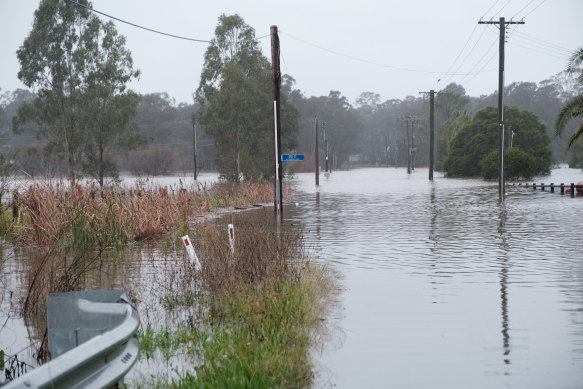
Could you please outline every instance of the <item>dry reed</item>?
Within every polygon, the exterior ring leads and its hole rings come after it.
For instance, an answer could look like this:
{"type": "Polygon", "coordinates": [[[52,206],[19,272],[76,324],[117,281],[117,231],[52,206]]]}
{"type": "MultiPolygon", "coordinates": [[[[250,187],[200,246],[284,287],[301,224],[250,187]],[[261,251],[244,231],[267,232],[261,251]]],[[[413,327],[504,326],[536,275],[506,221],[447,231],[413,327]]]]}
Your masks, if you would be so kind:
{"type": "Polygon", "coordinates": [[[13,235],[16,241],[43,246],[53,245],[56,238],[63,239],[74,245],[81,246],[106,247],[127,241],[155,239],[171,232],[185,231],[195,215],[203,215],[215,209],[247,206],[271,201],[273,197],[273,185],[267,182],[242,183],[237,185],[221,183],[210,186],[184,187],[181,182],[178,186],[158,186],[146,189],[137,185],[124,191],[100,190],[92,186],[84,187],[77,185],[72,189],[62,182],[56,184],[46,183],[34,183],[22,194],[17,197],[24,215],[22,228],[16,229],[13,235]]]}

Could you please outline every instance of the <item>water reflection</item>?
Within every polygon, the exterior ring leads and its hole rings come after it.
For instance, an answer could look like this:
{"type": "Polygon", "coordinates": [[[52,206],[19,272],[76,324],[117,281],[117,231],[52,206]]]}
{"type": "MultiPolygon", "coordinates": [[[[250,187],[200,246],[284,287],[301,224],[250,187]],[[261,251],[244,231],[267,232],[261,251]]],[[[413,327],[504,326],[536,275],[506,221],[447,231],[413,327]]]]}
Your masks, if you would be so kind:
{"type": "MultiPolygon", "coordinates": [[[[318,359],[328,368],[317,384],[344,388],[359,387],[392,387],[407,388],[430,387],[554,387],[577,388],[583,380],[582,346],[583,342],[583,261],[583,248],[578,237],[583,220],[571,216],[583,209],[583,202],[565,196],[515,187],[507,187],[505,202],[499,204],[497,185],[479,180],[447,180],[437,175],[432,183],[427,180],[426,170],[417,169],[410,176],[400,169],[365,169],[349,172],[337,171],[315,190],[311,175],[300,176],[296,182],[298,207],[288,210],[286,218],[314,226],[312,238],[318,243],[320,258],[333,264],[343,274],[346,291],[342,296],[343,318],[340,324],[347,336],[339,349],[326,351],[318,359]]],[[[582,171],[563,169],[544,180],[557,182],[583,179],[582,171]]]]}
{"type": "Polygon", "coordinates": [[[500,283],[501,302],[502,324],[503,346],[504,364],[510,364],[510,341],[509,324],[508,301],[508,250],[509,248],[507,238],[506,222],[507,214],[504,202],[499,203],[500,208],[499,215],[499,225],[498,232],[500,236],[501,260],[500,283]]]}

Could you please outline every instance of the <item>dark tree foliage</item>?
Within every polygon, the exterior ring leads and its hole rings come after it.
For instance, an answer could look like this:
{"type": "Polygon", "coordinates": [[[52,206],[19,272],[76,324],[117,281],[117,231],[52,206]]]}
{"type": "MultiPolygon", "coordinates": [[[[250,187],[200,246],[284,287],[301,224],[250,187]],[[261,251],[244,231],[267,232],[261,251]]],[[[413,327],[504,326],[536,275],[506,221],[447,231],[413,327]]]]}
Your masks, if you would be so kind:
{"type": "MultiPolygon", "coordinates": [[[[504,175],[508,180],[529,179],[536,175],[536,163],[535,158],[518,147],[513,147],[513,148],[505,150],[504,157],[504,175]]],[[[498,178],[498,150],[495,150],[484,157],[482,161],[482,178],[489,180],[494,180],[498,178]]]]}
{"type": "Polygon", "coordinates": [[[107,154],[115,146],[125,145],[120,140],[134,131],[131,120],[138,102],[138,96],[126,90],[126,83],[139,74],[134,69],[130,53],[124,48],[125,39],[118,35],[112,22],[104,23],[87,9],[91,4],[86,0],[78,0],[84,7],[62,0],[43,0],[35,12],[33,28],[17,52],[20,65],[19,78],[28,88],[33,88],[37,96],[32,103],[22,104],[13,120],[13,131],[20,132],[26,123],[31,122],[38,124],[38,136],[46,141],[43,146],[46,152],[66,160],[69,178],[74,181],[78,175],[85,173],[94,176],[102,185],[104,175],[116,175],[115,163],[107,154]]]}
{"type": "MultiPolygon", "coordinates": [[[[208,135],[214,139],[216,165],[222,177],[237,183],[242,175],[247,179],[268,178],[273,177],[273,104],[271,94],[271,66],[267,58],[262,55],[254,30],[238,15],[222,15],[215,31],[215,36],[207,49],[199,86],[194,97],[200,105],[199,117],[208,135]]],[[[288,103],[284,90],[281,96],[281,118],[282,150],[288,150],[296,147],[297,119],[297,111],[288,103]]]]}
{"type": "MultiPolygon", "coordinates": [[[[492,153],[497,150],[498,127],[497,120],[497,107],[488,107],[477,112],[474,118],[463,126],[453,138],[450,144],[448,156],[444,162],[444,168],[448,177],[471,176],[487,176],[492,179],[490,170],[485,170],[485,165],[492,160],[492,153]]],[[[506,106],[505,111],[505,119],[506,135],[511,138],[513,131],[512,148],[520,149],[523,153],[511,150],[509,163],[515,162],[518,166],[508,166],[514,177],[530,177],[534,174],[546,174],[550,172],[551,160],[552,153],[549,147],[550,140],[546,133],[546,129],[535,114],[529,111],[522,111],[513,106],[506,106]]],[[[510,138],[504,143],[510,146],[510,138]]]]}

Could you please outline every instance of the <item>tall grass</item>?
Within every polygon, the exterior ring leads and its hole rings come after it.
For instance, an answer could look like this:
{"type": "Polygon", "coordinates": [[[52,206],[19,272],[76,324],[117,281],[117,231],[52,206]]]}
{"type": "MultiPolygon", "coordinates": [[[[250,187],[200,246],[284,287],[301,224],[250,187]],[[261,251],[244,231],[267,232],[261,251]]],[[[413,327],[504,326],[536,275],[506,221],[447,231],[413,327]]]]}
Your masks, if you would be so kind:
{"type": "Polygon", "coordinates": [[[243,183],[236,185],[220,183],[208,187],[200,185],[187,188],[181,184],[175,187],[159,186],[146,189],[138,185],[123,191],[102,190],[92,186],[84,187],[77,185],[72,189],[64,182],[52,183],[45,182],[31,185],[24,193],[18,196],[21,212],[24,216],[23,228],[13,230],[13,238],[24,243],[48,246],[54,243],[56,237],[66,240],[67,244],[77,247],[108,247],[128,241],[155,239],[170,233],[184,232],[195,215],[202,215],[214,209],[243,206],[271,201],[273,194],[272,184],[265,182],[243,183]]]}
{"type": "Polygon", "coordinates": [[[273,214],[269,209],[227,216],[219,221],[215,220],[197,225],[193,234],[196,238],[195,244],[203,269],[199,274],[188,267],[184,269],[184,283],[176,288],[172,297],[167,299],[189,311],[189,319],[158,331],[146,330],[140,336],[143,352],[150,357],[157,348],[167,359],[177,355],[189,355],[192,363],[197,363],[195,370],[165,384],[158,382],[155,387],[190,388],[245,387],[309,387],[314,376],[310,350],[315,341],[317,333],[323,329],[327,303],[333,284],[325,268],[309,262],[301,230],[287,225],[283,225],[277,238],[273,214]],[[231,256],[226,227],[227,221],[235,224],[235,253],[231,256]]]}
{"type": "Polygon", "coordinates": [[[188,230],[195,215],[200,215],[213,210],[214,204],[234,205],[268,201],[271,187],[269,183],[261,182],[239,185],[237,189],[224,184],[207,187],[196,187],[186,188],[181,184],[175,187],[153,187],[146,189],[138,185],[124,191],[100,190],[94,187],[70,186],[63,181],[55,183],[45,182],[33,184],[15,198],[20,218],[4,229],[12,240],[28,247],[31,254],[26,291],[22,297],[22,311],[28,321],[36,323],[35,328],[46,328],[46,296],[51,293],[86,289],[92,278],[98,277],[103,266],[102,254],[105,250],[116,249],[128,241],[158,239],[166,235],[170,241],[175,236],[188,230]],[[242,194],[246,201],[236,198],[242,194]]]}

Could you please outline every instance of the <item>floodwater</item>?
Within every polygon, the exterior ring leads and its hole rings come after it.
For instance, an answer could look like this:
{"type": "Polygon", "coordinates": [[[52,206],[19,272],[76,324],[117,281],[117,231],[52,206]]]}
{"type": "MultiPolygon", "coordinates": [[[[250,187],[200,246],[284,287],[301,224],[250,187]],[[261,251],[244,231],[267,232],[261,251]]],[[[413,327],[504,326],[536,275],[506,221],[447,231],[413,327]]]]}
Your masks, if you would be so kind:
{"type": "MultiPolygon", "coordinates": [[[[416,169],[409,176],[404,169],[376,168],[333,172],[330,177],[320,176],[320,187],[314,187],[314,174],[299,174],[293,179],[294,197],[284,208],[285,223],[302,224],[311,254],[340,274],[340,289],[330,315],[328,340],[313,352],[317,368],[316,388],[583,388],[583,217],[583,196],[574,197],[508,185],[505,202],[499,203],[497,182],[442,178],[438,173],[430,183],[426,169],[416,169]]],[[[144,246],[124,248],[123,261],[106,268],[96,287],[128,289],[137,303],[143,326],[169,325],[175,319],[161,308],[159,302],[167,292],[179,286],[180,263],[186,260],[183,252],[144,246]]],[[[19,301],[28,270],[25,250],[5,243],[0,245],[0,348],[34,366],[34,347],[28,347],[39,339],[33,326],[26,326],[19,314],[19,301]]],[[[141,360],[127,377],[137,383],[157,373],[178,372],[184,367],[178,361],[141,360]]],[[[570,183],[583,180],[583,171],[564,168],[554,170],[551,176],[536,178],[536,182],[570,183]]],[[[179,184],[169,179],[163,184],[179,184]]]]}
{"type": "MultiPolygon", "coordinates": [[[[296,180],[295,206],[284,208],[284,218],[304,225],[319,260],[328,263],[342,275],[339,308],[335,314],[335,332],[322,353],[316,353],[318,372],[316,387],[355,388],[583,388],[583,382],[583,219],[583,198],[508,185],[504,203],[498,201],[498,184],[475,180],[446,179],[437,175],[430,183],[427,169],[416,169],[409,176],[404,169],[377,168],[335,172],[328,178],[320,175],[320,186],[316,189],[313,174],[299,174],[296,180]]],[[[536,182],[572,183],[583,179],[581,170],[562,168],[553,171],[551,176],[537,177],[536,182]]]]}

